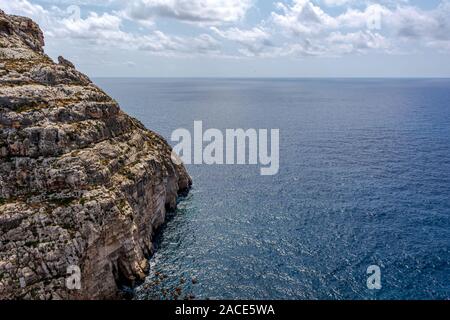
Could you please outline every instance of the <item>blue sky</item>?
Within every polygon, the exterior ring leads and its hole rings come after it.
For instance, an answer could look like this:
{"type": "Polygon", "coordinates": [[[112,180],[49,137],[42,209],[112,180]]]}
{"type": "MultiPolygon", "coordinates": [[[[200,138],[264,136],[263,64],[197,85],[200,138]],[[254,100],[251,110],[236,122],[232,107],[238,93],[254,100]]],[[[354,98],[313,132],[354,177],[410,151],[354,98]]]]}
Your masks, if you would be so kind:
{"type": "Polygon", "coordinates": [[[79,69],[93,77],[354,77],[450,77],[450,0],[383,0],[379,1],[351,0],[182,0],[0,0],[0,8],[9,13],[29,16],[40,24],[46,36],[46,52],[53,58],[62,55],[75,63],[79,69]]]}

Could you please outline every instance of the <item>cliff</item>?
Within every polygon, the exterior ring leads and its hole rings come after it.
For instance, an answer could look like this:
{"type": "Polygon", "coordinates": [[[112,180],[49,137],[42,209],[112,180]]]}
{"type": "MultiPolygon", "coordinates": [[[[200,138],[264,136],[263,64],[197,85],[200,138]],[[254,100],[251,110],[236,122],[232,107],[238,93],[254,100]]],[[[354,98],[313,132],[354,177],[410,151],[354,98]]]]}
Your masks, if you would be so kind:
{"type": "Polygon", "coordinates": [[[145,128],[141,123],[122,112],[117,103],[74,68],[73,64],[61,57],[57,65],[43,52],[44,38],[37,24],[26,18],[8,15],[0,10],[0,299],[103,299],[120,298],[120,285],[131,285],[144,278],[148,270],[148,258],[152,253],[152,239],[156,229],[164,222],[167,210],[175,210],[177,202],[177,196],[188,191],[192,181],[183,165],[175,165],[171,159],[171,148],[163,138],[145,128]],[[69,290],[65,285],[70,265],[81,269],[81,290],[69,290]]]}

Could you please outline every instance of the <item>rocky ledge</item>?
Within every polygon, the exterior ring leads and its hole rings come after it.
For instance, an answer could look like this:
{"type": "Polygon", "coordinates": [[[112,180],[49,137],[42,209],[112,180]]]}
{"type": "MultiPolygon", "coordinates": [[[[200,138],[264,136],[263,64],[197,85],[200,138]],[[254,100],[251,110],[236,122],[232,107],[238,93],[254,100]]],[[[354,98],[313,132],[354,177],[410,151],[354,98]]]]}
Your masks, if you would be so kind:
{"type": "Polygon", "coordinates": [[[29,19],[5,14],[0,9],[0,299],[108,299],[121,298],[121,285],[133,285],[144,278],[149,269],[148,258],[153,252],[152,238],[165,219],[166,211],[176,209],[178,195],[188,192],[192,182],[183,165],[175,164],[171,158],[171,148],[162,137],[146,129],[141,123],[122,112],[116,102],[74,68],[73,64],[60,56],[58,65],[43,53],[44,40],[40,27],[29,19]],[[81,273],[81,290],[65,285],[71,271],[76,273],[78,267],[81,273]]]}

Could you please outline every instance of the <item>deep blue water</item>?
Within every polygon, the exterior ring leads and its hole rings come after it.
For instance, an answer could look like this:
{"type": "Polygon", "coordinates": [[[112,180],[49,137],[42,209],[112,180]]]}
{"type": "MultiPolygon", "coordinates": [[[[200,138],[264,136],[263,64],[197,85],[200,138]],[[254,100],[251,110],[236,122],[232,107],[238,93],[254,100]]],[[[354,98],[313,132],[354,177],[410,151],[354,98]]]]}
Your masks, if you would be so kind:
{"type": "Polygon", "coordinates": [[[182,289],[181,297],[191,294],[200,299],[450,299],[450,80],[290,80],[96,79],[97,83],[119,101],[125,111],[141,120],[147,127],[160,133],[169,139],[173,130],[182,127],[192,130],[194,120],[203,120],[206,128],[280,128],[280,173],[275,176],[260,176],[258,166],[188,166],[195,188],[172,217],[159,237],[158,251],[152,259],[153,270],[145,285],[137,289],[137,299],[164,299],[163,291],[173,292],[178,286],[182,289]],[[370,291],[366,285],[366,268],[373,264],[381,266],[382,290],[370,291]]]}

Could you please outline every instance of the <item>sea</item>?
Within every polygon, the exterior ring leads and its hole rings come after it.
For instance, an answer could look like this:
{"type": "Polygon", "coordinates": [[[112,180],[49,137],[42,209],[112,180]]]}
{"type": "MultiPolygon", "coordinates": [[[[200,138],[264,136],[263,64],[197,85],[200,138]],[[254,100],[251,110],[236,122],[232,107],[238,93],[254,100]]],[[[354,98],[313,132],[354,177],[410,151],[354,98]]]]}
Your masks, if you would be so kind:
{"type": "Polygon", "coordinates": [[[169,142],[173,131],[181,127],[193,131],[194,121],[203,121],[204,128],[231,129],[280,129],[280,165],[278,175],[262,176],[258,165],[187,165],[194,182],[192,192],[180,201],[178,210],[168,215],[166,224],[158,233],[149,277],[134,290],[135,299],[278,299],[296,300],[450,299],[450,79],[161,79],[101,78],[94,81],[119,102],[123,110],[141,121],[146,127],[163,135],[169,142]],[[369,285],[375,274],[378,287],[369,285]]]}

